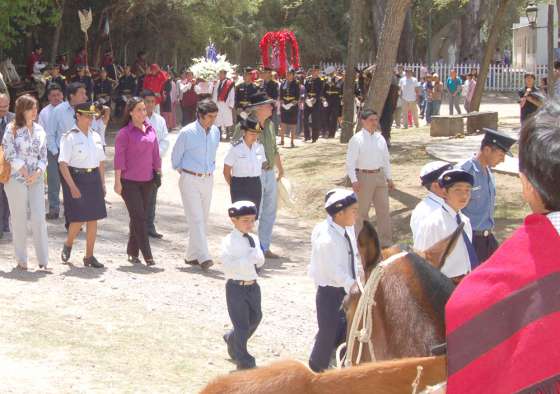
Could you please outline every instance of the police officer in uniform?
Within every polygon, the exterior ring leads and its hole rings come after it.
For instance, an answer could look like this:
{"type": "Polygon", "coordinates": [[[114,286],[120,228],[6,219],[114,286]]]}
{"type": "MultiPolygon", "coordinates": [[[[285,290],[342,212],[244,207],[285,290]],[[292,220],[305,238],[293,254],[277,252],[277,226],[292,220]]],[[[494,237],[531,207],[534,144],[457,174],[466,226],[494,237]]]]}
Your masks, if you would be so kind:
{"type": "Polygon", "coordinates": [[[312,142],[317,142],[322,126],[322,120],[324,93],[324,81],[320,78],[319,73],[320,70],[318,66],[313,66],[311,69],[311,76],[305,80],[304,115],[304,138],[306,142],[312,139],[312,142]],[[310,128],[312,129],[310,133],[310,128]]]}
{"type": "Polygon", "coordinates": [[[498,243],[492,232],[495,226],[494,213],[496,201],[496,192],[495,179],[491,169],[504,161],[506,153],[511,157],[510,149],[516,140],[501,132],[490,129],[483,129],[486,133],[482,141],[479,152],[472,158],[461,164],[460,168],[471,174],[474,178],[474,184],[470,201],[467,207],[463,209],[463,213],[470,219],[473,230],[473,244],[481,264],[488,259],[498,247],[498,243]]]}
{"type": "Polygon", "coordinates": [[[54,64],[51,69],[50,72],[50,76],[46,78],[47,82],[46,83],[46,87],[45,91],[48,91],[50,86],[54,84],[58,85],[62,90],[63,94],[65,93],[67,83],[66,82],[66,78],[62,75],[60,73],[60,65],[58,64],[54,64]]]}
{"type": "Polygon", "coordinates": [[[336,70],[334,66],[328,66],[325,71],[327,75],[325,82],[325,90],[324,95],[328,105],[325,110],[326,129],[328,133],[328,138],[334,138],[338,124],[338,119],[341,115],[342,111],[343,79],[336,76],[335,73],[336,70]]]}
{"type": "Polygon", "coordinates": [[[81,83],[85,85],[87,98],[91,100],[94,87],[93,79],[92,79],[87,66],[81,65],[76,66],[77,73],[72,80],[72,82],[77,82],[81,83]]]}
{"type": "Polygon", "coordinates": [[[95,106],[90,103],[85,103],[76,105],[76,125],[62,137],[59,156],[60,171],[62,175],[62,184],[65,214],[70,224],[67,237],[60,256],[65,263],[69,261],[74,241],[82,226],[86,224],[86,252],[83,261],[85,266],[90,266],[94,268],[104,268],[103,264],[98,261],[93,254],[97,231],[97,220],[107,217],[105,202],[105,172],[104,165],[105,155],[101,138],[91,127],[93,117],[97,114],[95,106]]]}
{"type": "Polygon", "coordinates": [[[130,65],[124,65],[124,74],[119,80],[119,82],[116,88],[117,97],[116,98],[116,115],[121,116],[128,98],[132,97],[136,92],[136,79],[132,74],[130,65]]]}
{"type": "Polygon", "coordinates": [[[423,221],[434,211],[441,208],[441,207],[444,202],[444,190],[439,186],[438,179],[442,173],[453,168],[452,164],[442,161],[436,161],[425,164],[422,168],[420,174],[421,185],[427,189],[429,193],[415,208],[412,213],[410,221],[410,225],[414,241],[418,235],[418,230],[423,221]]]}
{"type": "Polygon", "coordinates": [[[252,81],[252,74],[253,68],[247,67],[244,71],[243,77],[244,81],[236,86],[235,91],[235,103],[236,115],[239,115],[250,102],[249,97],[257,92],[258,88],[252,81]]]}
{"type": "Polygon", "coordinates": [[[281,139],[280,145],[284,145],[284,137],[287,132],[291,139],[291,148],[295,147],[294,141],[298,119],[298,109],[300,90],[300,83],[295,78],[295,71],[290,68],[287,73],[286,79],[282,82],[280,87],[281,123],[280,135],[281,139]]]}
{"type": "Polygon", "coordinates": [[[252,115],[240,121],[240,127],[244,132],[243,137],[232,144],[224,160],[224,176],[226,181],[230,186],[230,190],[232,202],[245,200],[252,201],[256,207],[260,207],[262,195],[262,186],[260,178],[262,170],[263,163],[267,161],[263,145],[257,141],[262,129],[257,119],[252,115]]]}
{"type": "Polygon", "coordinates": [[[100,78],[95,84],[94,89],[95,99],[101,101],[105,104],[110,107],[111,105],[111,97],[113,89],[113,81],[108,78],[108,74],[106,68],[101,68],[99,73],[100,78]]]}
{"type": "Polygon", "coordinates": [[[262,80],[259,91],[265,92],[268,97],[274,100],[273,107],[273,111],[271,119],[273,123],[273,126],[275,135],[278,135],[278,130],[279,122],[277,110],[277,101],[279,97],[279,84],[272,77],[272,68],[266,66],[261,74],[262,80]]]}

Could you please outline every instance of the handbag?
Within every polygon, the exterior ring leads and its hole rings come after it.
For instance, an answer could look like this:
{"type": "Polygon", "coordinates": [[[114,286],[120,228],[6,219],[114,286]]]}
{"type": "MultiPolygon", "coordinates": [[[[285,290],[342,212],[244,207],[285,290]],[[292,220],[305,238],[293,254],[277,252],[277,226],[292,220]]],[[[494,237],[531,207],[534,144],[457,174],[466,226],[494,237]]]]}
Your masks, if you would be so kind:
{"type": "MultiPolygon", "coordinates": [[[[0,183],[4,184],[8,183],[9,180],[11,176],[11,167],[10,163],[6,160],[3,147],[0,140],[0,183]]],[[[13,128],[13,133],[15,138],[16,133],[15,127],[15,125],[13,128]]]]}

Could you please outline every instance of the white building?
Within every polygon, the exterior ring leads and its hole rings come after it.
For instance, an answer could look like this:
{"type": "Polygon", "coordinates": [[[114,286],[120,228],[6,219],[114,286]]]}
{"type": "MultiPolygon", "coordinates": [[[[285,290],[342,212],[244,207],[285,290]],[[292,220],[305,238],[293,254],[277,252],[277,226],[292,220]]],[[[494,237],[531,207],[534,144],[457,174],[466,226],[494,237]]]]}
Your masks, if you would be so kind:
{"type": "MultiPolygon", "coordinates": [[[[531,27],[526,16],[520,18],[519,23],[513,24],[512,61],[513,67],[534,71],[537,65],[544,65],[548,64],[547,24],[548,20],[548,5],[542,3],[537,5],[538,9],[536,27],[531,27]]],[[[558,19],[557,8],[555,5],[554,10],[554,47],[558,49],[558,19]]]]}

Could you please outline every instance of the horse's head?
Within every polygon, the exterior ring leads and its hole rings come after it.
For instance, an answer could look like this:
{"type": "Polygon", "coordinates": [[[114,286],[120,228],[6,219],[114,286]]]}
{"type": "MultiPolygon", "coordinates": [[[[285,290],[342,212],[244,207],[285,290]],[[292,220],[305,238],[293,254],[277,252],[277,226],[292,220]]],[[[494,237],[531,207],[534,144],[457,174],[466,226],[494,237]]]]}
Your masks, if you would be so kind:
{"type": "Polygon", "coordinates": [[[360,255],[364,272],[369,273],[379,261],[381,256],[381,249],[378,235],[373,225],[368,221],[364,221],[363,226],[358,236],[357,240],[358,248],[360,255]]]}
{"type": "Polygon", "coordinates": [[[417,252],[421,256],[433,266],[438,269],[442,268],[444,264],[446,259],[455,247],[459,238],[463,231],[464,223],[461,223],[453,233],[447,237],[439,241],[426,250],[417,252]]]}

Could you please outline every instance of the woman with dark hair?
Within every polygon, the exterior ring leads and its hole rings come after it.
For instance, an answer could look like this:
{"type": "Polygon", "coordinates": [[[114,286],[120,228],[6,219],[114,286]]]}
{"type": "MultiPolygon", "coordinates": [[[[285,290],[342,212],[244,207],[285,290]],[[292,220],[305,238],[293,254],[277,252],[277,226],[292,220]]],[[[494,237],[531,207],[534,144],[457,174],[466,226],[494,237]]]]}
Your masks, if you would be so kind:
{"type": "Polygon", "coordinates": [[[11,177],[5,185],[5,189],[11,212],[11,221],[16,262],[19,269],[27,270],[27,214],[29,205],[31,216],[31,223],[34,245],[39,268],[46,269],[48,262],[48,241],[45,217],[44,186],[44,175],[47,165],[47,157],[46,134],[44,130],[35,120],[37,116],[37,100],[29,95],[23,95],[16,100],[14,121],[8,124],[2,143],[6,161],[11,165],[11,177]]]}
{"type": "Polygon", "coordinates": [[[128,210],[130,219],[130,229],[127,249],[128,261],[134,263],[140,263],[139,256],[140,250],[148,267],[155,264],[151,251],[146,224],[149,202],[155,183],[161,182],[161,161],[156,131],[146,120],[146,108],[142,98],[134,97],[128,101],[125,111],[125,126],[120,129],[115,141],[115,155],[114,159],[115,175],[115,183],[114,188],[116,193],[122,196],[128,210]]]}

